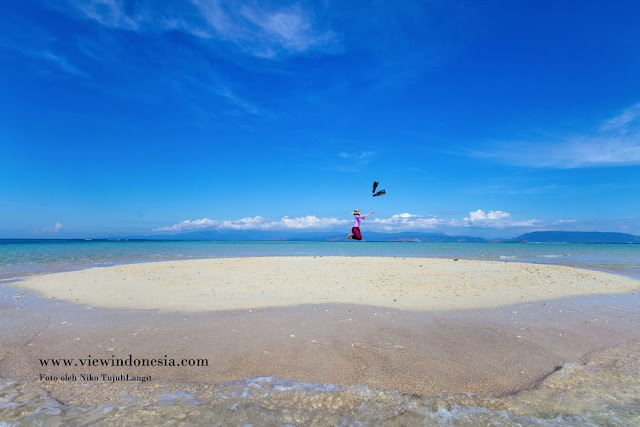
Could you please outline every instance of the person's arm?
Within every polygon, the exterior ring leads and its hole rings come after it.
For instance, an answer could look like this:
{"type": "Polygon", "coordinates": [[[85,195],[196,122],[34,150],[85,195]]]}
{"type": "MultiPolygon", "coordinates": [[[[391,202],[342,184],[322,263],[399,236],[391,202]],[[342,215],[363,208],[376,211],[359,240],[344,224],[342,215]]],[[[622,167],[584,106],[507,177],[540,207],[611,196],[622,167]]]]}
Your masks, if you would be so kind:
{"type": "Polygon", "coordinates": [[[369,212],[371,213],[365,215],[361,215],[361,218],[365,218],[374,214],[376,212],[371,211],[373,212],[369,212]]]}

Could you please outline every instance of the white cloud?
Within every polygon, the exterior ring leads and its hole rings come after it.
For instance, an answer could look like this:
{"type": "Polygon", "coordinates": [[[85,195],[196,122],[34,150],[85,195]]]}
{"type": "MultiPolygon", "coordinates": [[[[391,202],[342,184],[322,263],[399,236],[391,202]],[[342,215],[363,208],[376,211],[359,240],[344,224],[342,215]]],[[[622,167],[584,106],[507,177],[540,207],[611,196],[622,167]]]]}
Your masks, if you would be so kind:
{"type": "Polygon", "coordinates": [[[242,98],[235,94],[232,90],[225,86],[220,85],[217,89],[213,89],[214,92],[221,96],[225,99],[231,104],[243,111],[252,115],[259,115],[263,114],[262,110],[257,107],[250,102],[242,98]]]}
{"type": "Polygon", "coordinates": [[[555,143],[547,142],[534,144],[530,143],[513,142],[503,147],[485,151],[473,151],[469,152],[472,156],[496,160],[501,162],[518,166],[540,168],[552,168],[569,169],[591,167],[634,165],[640,165],[640,135],[638,140],[634,140],[625,138],[621,139],[591,138],[582,140],[564,141],[555,143]]]}
{"type": "Polygon", "coordinates": [[[161,231],[178,232],[204,230],[291,230],[322,229],[334,226],[347,224],[349,220],[341,220],[334,218],[319,218],[313,215],[291,218],[287,216],[283,217],[279,220],[273,220],[261,217],[262,216],[247,217],[235,220],[214,220],[206,218],[195,220],[186,220],[179,223],[164,227],[157,228],[153,231],[161,231]]]}
{"type": "Polygon", "coordinates": [[[469,150],[468,154],[476,157],[496,160],[501,162],[518,166],[542,168],[561,168],[565,169],[591,167],[634,165],[640,165],[640,102],[624,110],[619,114],[602,122],[593,133],[584,132],[576,135],[568,135],[551,140],[535,141],[518,141],[504,142],[493,148],[485,150],[469,150]]]}
{"type": "Polygon", "coordinates": [[[616,116],[605,121],[600,128],[600,131],[607,132],[615,132],[621,134],[627,134],[631,131],[635,130],[637,131],[640,126],[640,102],[626,109],[616,116]]]}
{"type": "Polygon", "coordinates": [[[501,211],[490,211],[487,213],[480,209],[470,212],[468,218],[466,218],[471,224],[475,225],[477,224],[494,223],[502,221],[508,221],[511,219],[511,215],[509,213],[501,211]]]}
{"type": "MultiPolygon", "coordinates": [[[[441,218],[434,216],[426,216],[404,212],[385,218],[368,217],[363,226],[372,231],[394,232],[445,229],[462,229],[471,227],[493,229],[500,229],[512,227],[526,228],[544,225],[541,221],[533,219],[520,221],[513,220],[510,213],[498,210],[486,212],[480,209],[468,213],[470,214],[465,218],[441,218]]],[[[181,232],[209,230],[332,230],[351,225],[351,219],[321,218],[311,214],[303,217],[296,217],[292,218],[285,216],[277,220],[270,219],[259,216],[241,218],[234,220],[217,220],[206,218],[194,220],[187,220],[171,225],[155,229],[154,231],[169,232],[181,232]]],[[[574,220],[560,220],[553,224],[560,224],[564,221],[568,223],[574,220]]]]}
{"type": "Polygon", "coordinates": [[[260,56],[272,56],[279,50],[294,53],[302,52],[319,47],[330,45],[336,37],[331,31],[320,32],[314,29],[309,15],[298,4],[291,8],[272,11],[267,11],[246,7],[242,8],[241,15],[260,30],[250,36],[259,38],[266,42],[266,47],[263,43],[255,44],[256,40],[250,40],[250,45],[260,48],[254,51],[260,56]]]}
{"type": "Polygon", "coordinates": [[[361,152],[341,152],[337,154],[340,158],[352,160],[365,161],[372,157],[375,153],[371,151],[365,151],[361,152]]]}
{"type": "Polygon", "coordinates": [[[131,16],[124,10],[124,6],[122,1],[118,0],[73,0],[72,4],[89,18],[94,20],[105,26],[115,28],[130,30],[135,30],[140,28],[140,24],[144,20],[144,16],[136,13],[131,16]]]}
{"type": "Polygon", "coordinates": [[[370,221],[371,229],[381,231],[411,231],[444,229],[476,227],[483,228],[532,227],[542,225],[541,221],[533,219],[521,221],[514,221],[510,213],[498,210],[486,212],[480,209],[470,212],[468,216],[463,218],[441,218],[434,216],[425,216],[408,213],[395,214],[388,218],[376,218],[370,221]]]}
{"type": "Polygon", "coordinates": [[[188,2],[157,6],[152,2],[125,6],[122,0],[69,0],[71,5],[86,18],[93,20],[108,28],[142,32],[149,31],[157,32],[178,30],[203,39],[218,39],[232,43],[253,56],[271,58],[286,54],[295,54],[320,50],[327,52],[331,51],[336,43],[336,35],[331,31],[318,29],[313,19],[314,15],[297,4],[289,6],[278,4],[268,8],[253,2],[225,2],[213,0],[192,0],[188,2]]]}
{"type": "MultiPolygon", "coordinates": [[[[72,64],[65,58],[59,55],[53,53],[49,51],[41,51],[39,52],[31,52],[31,55],[37,57],[50,63],[56,66],[60,71],[80,77],[87,77],[87,74],[72,64]]],[[[29,54],[29,52],[25,50],[24,54],[29,54]]]]}
{"type": "Polygon", "coordinates": [[[43,230],[43,232],[52,233],[57,233],[61,231],[65,228],[63,224],[60,222],[56,222],[55,225],[49,227],[45,227],[43,230]]]}
{"type": "Polygon", "coordinates": [[[231,2],[225,3],[218,1],[192,0],[209,25],[213,36],[227,40],[235,44],[245,51],[255,56],[271,58],[284,54],[300,53],[318,49],[329,51],[337,38],[331,31],[322,31],[314,27],[311,14],[298,5],[294,5],[289,7],[283,6],[277,9],[270,9],[262,8],[253,3],[231,2]]]}
{"type": "Polygon", "coordinates": [[[575,219],[560,219],[562,220],[557,220],[552,223],[553,225],[557,225],[572,224],[577,222],[577,220],[575,219]]]}
{"type": "Polygon", "coordinates": [[[395,214],[388,218],[373,218],[370,222],[372,226],[372,229],[380,231],[415,231],[421,229],[434,229],[439,226],[444,225],[451,225],[449,220],[440,219],[432,216],[424,216],[407,213],[402,213],[400,214],[395,214]]]}
{"type": "MultiPolygon", "coordinates": [[[[492,228],[525,227],[532,227],[542,225],[541,221],[536,220],[514,221],[509,213],[497,210],[486,212],[479,209],[469,213],[468,217],[448,219],[408,213],[395,214],[387,218],[367,218],[367,225],[370,230],[391,232],[406,231],[433,230],[439,228],[464,228],[469,227],[492,228]]],[[[278,220],[267,219],[260,216],[248,217],[235,220],[214,220],[207,218],[195,220],[187,220],[168,226],[158,228],[153,231],[178,232],[205,230],[326,230],[350,224],[351,220],[331,218],[320,218],[313,215],[292,218],[285,216],[278,220]]]]}
{"type": "Polygon", "coordinates": [[[334,166],[338,170],[345,170],[345,168],[348,170],[359,170],[369,165],[371,161],[376,155],[376,153],[372,151],[362,151],[360,152],[339,152],[338,154],[339,162],[334,166]]]}
{"type": "Polygon", "coordinates": [[[37,60],[41,63],[45,63],[64,73],[84,78],[88,77],[87,73],[76,66],[67,58],[47,48],[43,49],[26,48],[14,41],[0,38],[0,48],[4,48],[23,56],[37,60]]]}
{"type": "Polygon", "coordinates": [[[478,209],[478,210],[470,212],[468,217],[464,218],[463,222],[470,226],[479,227],[504,228],[509,227],[528,227],[540,225],[541,222],[533,219],[524,221],[514,221],[512,218],[510,213],[498,210],[485,212],[484,210],[478,209]]]}

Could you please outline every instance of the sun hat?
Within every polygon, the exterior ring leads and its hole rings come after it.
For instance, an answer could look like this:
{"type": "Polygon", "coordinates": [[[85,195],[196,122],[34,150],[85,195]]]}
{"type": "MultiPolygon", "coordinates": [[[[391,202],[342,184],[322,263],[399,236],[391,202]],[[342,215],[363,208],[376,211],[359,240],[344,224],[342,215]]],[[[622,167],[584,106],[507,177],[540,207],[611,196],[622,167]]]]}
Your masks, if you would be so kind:
{"type": "Polygon", "coordinates": [[[354,215],[359,214],[360,214],[360,210],[359,209],[355,209],[353,212],[354,215]]]}

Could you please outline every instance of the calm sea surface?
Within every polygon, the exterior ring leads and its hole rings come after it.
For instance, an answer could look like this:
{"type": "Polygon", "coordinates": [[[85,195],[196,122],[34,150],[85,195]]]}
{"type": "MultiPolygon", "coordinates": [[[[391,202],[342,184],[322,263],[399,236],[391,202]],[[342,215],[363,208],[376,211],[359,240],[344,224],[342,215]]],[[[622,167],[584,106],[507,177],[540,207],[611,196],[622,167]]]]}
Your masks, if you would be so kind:
{"type": "Polygon", "coordinates": [[[277,242],[163,241],[83,240],[0,240],[0,280],[7,280],[28,275],[120,264],[182,259],[263,256],[384,256],[407,257],[434,257],[525,262],[568,265],[609,271],[640,278],[640,245],[626,244],[510,243],[441,243],[407,242],[277,242]]]}

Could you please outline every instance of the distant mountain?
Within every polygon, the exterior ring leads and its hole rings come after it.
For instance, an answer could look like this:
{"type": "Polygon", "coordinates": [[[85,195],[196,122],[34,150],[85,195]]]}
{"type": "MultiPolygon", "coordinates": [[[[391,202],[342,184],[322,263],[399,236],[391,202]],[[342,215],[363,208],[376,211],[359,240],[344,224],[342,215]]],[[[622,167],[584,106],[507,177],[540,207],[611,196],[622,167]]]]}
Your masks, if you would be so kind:
{"type": "MultiPolygon", "coordinates": [[[[537,242],[590,243],[609,243],[614,244],[633,243],[640,244],[640,236],[622,233],[604,232],[543,231],[527,233],[511,239],[489,239],[460,235],[449,235],[441,233],[407,232],[391,233],[368,231],[364,230],[363,236],[366,241],[393,242],[471,242],[475,243],[496,242],[537,242]]],[[[332,232],[320,231],[316,232],[288,230],[207,230],[182,233],[145,235],[117,237],[121,239],[168,240],[200,240],[223,241],[346,241],[348,232],[332,232]]]]}
{"type": "Polygon", "coordinates": [[[450,235],[439,233],[404,232],[396,233],[368,232],[364,231],[363,236],[366,240],[373,241],[401,241],[410,242],[414,241],[419,242],[473,242],[480,243],[487,242],[485,238],[466,236],[454,235],[450,235]]]}
{"type": "MultiPolygon", "coordinates": [[[[363,235],[365,240],[372,242],[457,242],[490,243],[546,242],[551,243],[581,243],[640,244],[640,236],[622,233],[604,232],[543,231],[527,233],[514,238],[489,239],[460,235],[449,235],[441,233],[407,232],[387,233],[364,230],[363,235]]],[[[39,239],[47,242],[73,240],[190,240],[215,241],[347,241],[347,232],[325,231],[312,232],[308,231],[282,230],[206,230],[171,234],[167,233],[146,235],[135,235],[101,236],[90,239],[39,239]]],[[[35,239],[0,239],[0,243],[28,242],[35,239]]]]}
{"type": "Polygon", "coordinates": [[[590,243],[640,243],[640,236],[622,233],[606,232],[581,232],[559,231],[541,231],[537,232],[527,233],[510,240],[513,242],[537,242],[590,243]]]}
{"type": "MultiPolygon", "coordinates": [[[[268,231],[252,230],[248,231],[238,230],[210,230],[193,232],[156,235],[142,235],[119,237],[129,239],[164,240],[203,240],[226,241],[272,241],[276,240],[289,241],[346,241],[348,232],[307,232],[285,231],[268,231]]],[[[424,242],[486,242],[487,240],[479,237],[461,236],[453,236],[440,233],[427,233],[413,232],[391,233],[374,232],[364,231],[363,236],[366,241],[404,241],[409,242],[413,241],[424,242]]]]}

